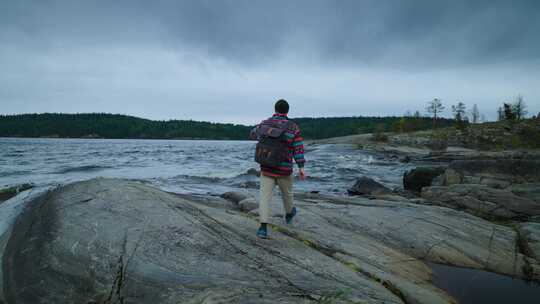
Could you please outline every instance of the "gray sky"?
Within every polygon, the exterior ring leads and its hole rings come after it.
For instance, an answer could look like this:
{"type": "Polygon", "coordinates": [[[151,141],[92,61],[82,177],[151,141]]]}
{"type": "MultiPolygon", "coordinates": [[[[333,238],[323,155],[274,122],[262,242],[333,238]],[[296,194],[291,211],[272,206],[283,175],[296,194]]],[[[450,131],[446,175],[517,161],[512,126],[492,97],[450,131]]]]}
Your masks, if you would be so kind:
{"type": "Polygon", "coordinates": [[[154,119],[190,119],[226,122],[253,123],[271,114],[276,98],[286,98],[291,104],[291,116],[401,115],[407,110],[424,112],[426,102],[436,96],[447,106],[446,115],[450,115],[450,105],[461,101],[470,106],[475,103],[488,118],[494,118],[499,104],[522,93],[531,114],[540,112],[540,1],[509,1],[488,0],[461,1],[431,0],[272,1],[240,0],[154,1],[0,0],[0,114],[39,112],[106,112],[127,114],[154,119]]]}

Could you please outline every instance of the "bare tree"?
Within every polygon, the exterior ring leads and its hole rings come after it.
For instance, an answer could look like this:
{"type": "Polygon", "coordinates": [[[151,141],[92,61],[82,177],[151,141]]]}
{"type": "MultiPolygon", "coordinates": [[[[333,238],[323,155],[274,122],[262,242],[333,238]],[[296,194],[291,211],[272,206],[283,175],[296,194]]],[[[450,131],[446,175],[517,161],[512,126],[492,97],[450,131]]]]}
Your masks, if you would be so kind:
{"type": "Polygon", "coordinates": [[[472,123],[478,123],[480,119],[480,113],[477,104],[474,104],[472,109],[471,111],[471,115],[472,123]]]}
{"type": "Polygon", "coordinates": [[[515,101],[512,105],[512,112],[514,113],[515,117],[516,120],[520,120],[525,118],[525,117],[528,113],[526,109],[527,107],[523,99],[523,95],[520,95],[516,96],[515,101]]]}
{"type": "Polygon", "coordinates": [[[428,102],[428,107],[426,108],[427,112],[432,114],[433,116],[433,129],[437,128],[436,127],[436,123],[438,116],[445,108],[442,104],[441,99],[437,98],[434,98],[432,101],[428,102]]]}

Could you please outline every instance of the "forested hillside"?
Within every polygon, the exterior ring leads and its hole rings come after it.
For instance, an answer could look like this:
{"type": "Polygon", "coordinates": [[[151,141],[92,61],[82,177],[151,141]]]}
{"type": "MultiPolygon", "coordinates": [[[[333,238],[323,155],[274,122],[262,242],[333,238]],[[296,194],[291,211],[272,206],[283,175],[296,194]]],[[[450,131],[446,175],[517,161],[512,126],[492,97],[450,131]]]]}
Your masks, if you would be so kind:
{"type": "MultiPolygon", "coordinates": [[[[251,127],[242,125],[179,120],[157,121],[122,115],[93,113],[91,114],[38,114],[0,115],[0,137],[49,137],[72,138],[129,138],[152,139],[186,139],[190,138],[207,139],[246,139],[251,127]]],[[[344,117],[342,118],[299,118],[294,120],[301,126],[304,138],[316,139],[371,132],[375,130],[390,130],[403,123],[404,117],[344,117]]],[[[416,118],[406,118],[412,129],[417,130],[431,128],[431,119],[422,117],[416,118]]],[[[451,120],[441,120],[437,123],[441,126],[451,125],[451,120]]]]}

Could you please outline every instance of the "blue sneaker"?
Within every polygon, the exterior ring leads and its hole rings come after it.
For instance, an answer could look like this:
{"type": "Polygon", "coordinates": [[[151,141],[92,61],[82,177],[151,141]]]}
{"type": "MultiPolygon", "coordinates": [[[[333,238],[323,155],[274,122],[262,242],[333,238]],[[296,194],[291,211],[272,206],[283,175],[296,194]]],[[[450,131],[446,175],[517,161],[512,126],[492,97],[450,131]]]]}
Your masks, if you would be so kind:
{"type": "Polygon", "coordinates": [[[268,237],[267,231],[266,227],[262,227],[262,225],[257,231],[256,235],[260,238],[265,239],[269,238],[268,237]]]}
{"type": "Polygon", "coordinates": [[[291,213],[286,214],[285,219],[287,224],[290,224],[297,213],[296,207],[292,207],[294,208],[291,211],[291,213]]]}

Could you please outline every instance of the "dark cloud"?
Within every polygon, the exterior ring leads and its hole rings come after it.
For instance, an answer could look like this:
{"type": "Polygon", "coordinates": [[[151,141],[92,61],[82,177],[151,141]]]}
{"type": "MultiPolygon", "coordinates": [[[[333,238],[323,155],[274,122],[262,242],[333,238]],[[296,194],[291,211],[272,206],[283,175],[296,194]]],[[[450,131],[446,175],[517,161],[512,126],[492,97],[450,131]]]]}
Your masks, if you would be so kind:
{"type": "Polygon", "coordinates": [[[408,1],[350,0],[269,1],[247,0],[148,1],[138,0],[95,1],[75,0],[32,0],[0,1],[0,101],[9,112],[58,110],[83,111],[115,111],[125,108],[127,98],[139,115],[160,117],[168,115],[197,116],[199,112],[192,106],[187,108],[180,100],[197,100],[200,109],[212,109],[214,104],[233,99],[248,104],[249,100],[271,98],[284,95],[298,97],[299,103],[318,102],[311,107],[319,114],[324,112],[325,98],[341,96],[335,115],[348,114],[347,108],[354,109],[360,99],[368,104],[360,109],[367,113],[394,114],[428,99],[439,92],[453,99],[462,98],[485,104],[507,98],[520,92],[531,99],[534,107],[540,93],[531,83],[538,81],[540,62],[540,1],[465,0],[461,1],[425,0],[408,1]],[[145,115],[145,106],[149,99],[159,99],[164,108],[152,114],[145,115]],[[313,95],[314,85],[324,89],[313,95]],[[170,114],[170,107],[182,109],[170,114]],[[386,108],[380,106],[380,101],[386,101],[386,108]],[[382,81],[385,85],[374,91],[382,81]]]}
{"type": "Polygon", "coordinates": [[[321,64],[345,63],[376,64],[420,64],[434,66],[450,64],[492,63],[512,61],[538,60],[540,56],[540,2],[536,1],[368,1],[245,1],[239,0],[221,1],[28,1],[4,1],[1,7],[0,23],[4,39],[11,35],[9,42],[16,43],[21,37],[41,44],[45,47],[52,45],[133,44],[158,43],[174,48],[193,47],[237,63],[262,63],[309,47],[321,64]]]}

